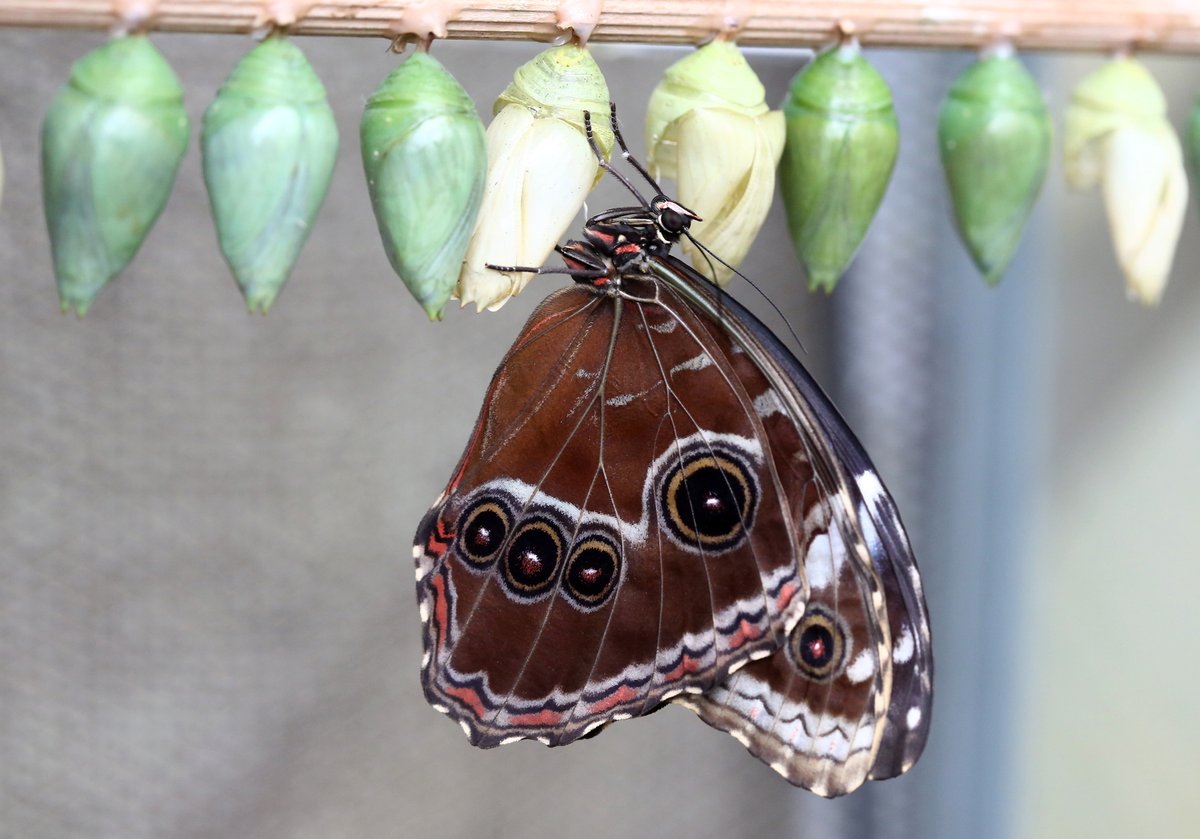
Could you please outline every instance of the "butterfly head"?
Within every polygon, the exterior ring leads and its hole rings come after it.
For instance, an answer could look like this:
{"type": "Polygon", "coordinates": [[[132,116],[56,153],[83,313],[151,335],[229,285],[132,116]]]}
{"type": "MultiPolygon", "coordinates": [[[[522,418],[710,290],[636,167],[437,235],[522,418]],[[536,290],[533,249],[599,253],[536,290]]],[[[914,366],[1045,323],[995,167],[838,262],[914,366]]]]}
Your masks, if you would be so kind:
{"type": "Polygon", "coordinates": [[[674,243],[687,233],[692,222],[702,220],[696,213],[663,194],[659,194],[651,200],[650,207],[659,237],[669,243],[674,243]]]}

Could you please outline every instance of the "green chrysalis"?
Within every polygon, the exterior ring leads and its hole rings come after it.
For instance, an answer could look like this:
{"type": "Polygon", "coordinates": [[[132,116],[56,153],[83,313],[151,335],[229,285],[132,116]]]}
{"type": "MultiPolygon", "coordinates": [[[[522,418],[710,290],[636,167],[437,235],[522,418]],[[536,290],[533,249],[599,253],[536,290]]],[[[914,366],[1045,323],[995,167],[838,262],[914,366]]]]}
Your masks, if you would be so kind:
{"type": "Polygon", "coordinates": [[[1010,262],[1044,180],[1051,151],[1052,123],[1037,83],[1012,52],[983,58],[966,69],[955,81],[941,107],[939,122],[940,152],[959,232],[981,274],[989,284],[997,283],[1010,262]]]}
{"type": "Polygon", "coordinates": [[[43,195],[61,304],[64,312],[72,308],[82,317],[99,290],[131,261],[166,203],[188,142],[189,126],[180,83],[164,58],[144,35],[131,35],[112,40],[75,63],[68,83],[57,94],[43,122],[41,135],[43,195]]]}
{"type": "Polygon", "coordinates": [[[273,36],[256,45],[235,68],[204,115],[202,135],[203,167],[220,246],[250,309],[266,313],[288,278],[328,190],[338,150],[337,127],[322,84],[300,49],[283,37],[273,36]]]}
{"type": "Polygon", "coordinates": [[[786,145],[780,165],[781,188],[793,243],[808,275],[810,288],[831,291],[858,249],[885,193],[898,153],[899,132],[889,87],[864,57],[856,41],[849,41],[824,52],[794,78],[784,107],[787,129],[786,145]]]}
{"type": "Polygon", "coordinates": [[[481,202],[488,167],[483,125],[468,94],[446,69],[429,54],[418,52],[393,71],[369,99],[360,126],[361,151],[369,192],[388,260],[431,319],[439,319],[456,283],[481,202]]]}

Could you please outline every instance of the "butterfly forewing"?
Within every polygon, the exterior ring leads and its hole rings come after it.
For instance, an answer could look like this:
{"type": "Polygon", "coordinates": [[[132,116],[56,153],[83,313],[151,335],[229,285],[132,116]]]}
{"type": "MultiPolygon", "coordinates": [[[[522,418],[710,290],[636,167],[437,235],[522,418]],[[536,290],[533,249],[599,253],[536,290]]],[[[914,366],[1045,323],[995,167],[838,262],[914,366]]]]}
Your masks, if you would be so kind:
{"type": "Polygon", "coordinates": [[[450,485],[422,523],[417,540],[418,595],[425,627],[424,684],[429,701],[458,720],[478,746],[531,736],[552,744],[568,742],[610,720],[646,712],[674,694],[711,689],[739,665],[777,650],[802,609],[805,595],[793,498],[809,479],[791,469],[781,475],[752,400],[708,322],[660,283],[647,281],[624,298],[600,295],[579,286],[555,292],[536,311],[493,378],[471,442],[450,485]]]}

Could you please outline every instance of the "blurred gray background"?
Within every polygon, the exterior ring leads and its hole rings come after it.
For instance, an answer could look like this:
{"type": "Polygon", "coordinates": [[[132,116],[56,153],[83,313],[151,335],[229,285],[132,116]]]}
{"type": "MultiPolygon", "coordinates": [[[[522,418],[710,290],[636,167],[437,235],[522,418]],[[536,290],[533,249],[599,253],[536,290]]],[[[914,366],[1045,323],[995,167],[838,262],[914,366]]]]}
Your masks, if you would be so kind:
{"type": "MultiPolygon", "coordinates": [[[[494,316],[455,310],[431,325],[391,272],[377,237],[358,158],[357,123],[364,100],[397,60],[379,40],[298,39],[328,87],[344,145],[330,194],[294,276],[268,318],[249,317],[217,250],[194,137],[167,209],[132,266],[101,295],[84,321],[59,315],[41,209],[37,147],[38,123],[74,60],[102,42],[100,34],[0,31],[0,141],[8,172],[0,214],[0,837],[801,836],[1030,837],[1176,835],[1188,832],[1200,737],[1195,714],[1200,556],[1193,527],[1200,510],[1200,222],[1191,208],[1171,284],[1157,312],[1125,302],[1098,194],[1066,195],[1057,156],[1018,259],[998,289],[985,289],[953,234],[934,144],[936,106],[968,52],[870,51],[895,91],[903,138],[900,166],[856,267],[830,299],[806,294],[778,206],[744,269],[779,303],[806,343],[808,364],[859,432],[905,513],[926,580],[938,664],[932,739],[909,775],[830,803],[791,787],[729,739],[680,708],[614,726],[601,737],[558,750],[524,742],[485,752],[471,749],[456,726],[425,706],[418,683],[419,639],[410,560],[410,536],[464,447],[485,383],[528,312],[556,281],[545,278],[494,316]]],[[[193,126],[250,40],[225,36],[156,37],[184,82],[193,126]]],[[[682,48],[595,47],[636,148],[648,93],[682,48]]],[[[531,44],[441,43],[435,52],[472,93],[485,116],[514,68],[541,47],[531,44]]],[[[1072,86],[1103,57],[1032,57],[1057,120],[1072,86]]],[[[1196,59],[1148,57],[1181,126],[1197,86],[1196,59]]],[[[805,58],[801,51],[750,51],[774,103],[805,58]]],[[[623,198],[606,184],[590,208],[623,198]]]]}

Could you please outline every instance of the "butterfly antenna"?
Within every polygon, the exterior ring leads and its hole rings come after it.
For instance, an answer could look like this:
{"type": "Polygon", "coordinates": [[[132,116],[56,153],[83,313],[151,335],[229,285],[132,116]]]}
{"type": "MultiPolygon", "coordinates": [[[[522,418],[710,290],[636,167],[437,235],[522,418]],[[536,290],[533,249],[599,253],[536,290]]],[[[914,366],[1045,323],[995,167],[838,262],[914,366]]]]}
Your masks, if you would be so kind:
{"type": "MultiPolygon", "coordinates": [[[[727,268],[750,285],[758,294],[777,314],[781,318],[789,333],[803,352],[807,355],[807,350],[787,317],[773,300],[752,280],[733,266],[721,258],[688,232],[683,234],[694,245],[698,248],[705,257],[715,278],[715,269],[712,264],[713,260],[727,268]]],[[[719,291],[719,300],[725,292],[714,281],[713,286],[719,291]]]]}
{"type": "Polygon", "coordinates": [[[656,180],[642,163],[633,156],[624,140],[620,127],[616,109],[615,101],[610,101],[611,128],[613,132],[624,159],[641,174],[658,195],[664,194],[662,189],[656,180]]]}
{"type": "Polygon", "coordinates": [[[629,180],[619,172],[606,160],[597,143],[592,128],[590,111],[584,110],[584,123],[587,140],[597,159],[600,166],[616,178],[634,195],[644,208],[649,209],[649,203],[629,180]]]}

